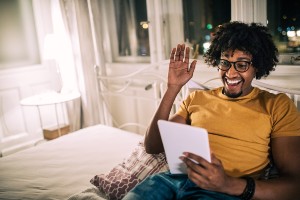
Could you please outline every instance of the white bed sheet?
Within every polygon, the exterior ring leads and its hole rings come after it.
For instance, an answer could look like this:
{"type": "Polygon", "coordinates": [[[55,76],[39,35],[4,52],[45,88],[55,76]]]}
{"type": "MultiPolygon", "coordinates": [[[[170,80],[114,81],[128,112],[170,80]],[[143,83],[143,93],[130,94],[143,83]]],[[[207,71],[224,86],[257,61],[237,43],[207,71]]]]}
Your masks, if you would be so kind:
{"type": "Polygon", "coordinates": [[[92,186],[89,181],[94,175],[107,172],[132,152],[142,138],[140,135],[120,130],[115,128],[102,125],[97,125],[80,130],[20,152],[1,158],[0,159],[0,199],[41,199],[45,200],[50,199],[66,199],[70,196],[92,186]]]}

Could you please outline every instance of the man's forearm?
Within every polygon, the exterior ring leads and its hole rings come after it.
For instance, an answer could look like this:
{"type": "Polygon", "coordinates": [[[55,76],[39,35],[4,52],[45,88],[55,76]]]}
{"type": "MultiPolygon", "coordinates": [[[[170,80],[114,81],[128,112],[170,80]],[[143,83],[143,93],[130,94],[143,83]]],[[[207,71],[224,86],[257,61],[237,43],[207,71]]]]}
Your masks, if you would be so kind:
{"type": "MultiPolygon", "coordinates": [[[[253,196],[252,199],[274,200],[279,199],[277,200],[286,199],[295,199],[299,197],[300,195],[300,182],[295,177],[293,178],[282,177],[280,178],[276,178],[268,180],[256,180],[255,183],[255,191],[253,196]]],[[[246,186],[245,180],[244,180],[240,178],[231,178],[231,179],[230,183],[225,191],[221,191],[230,195],[235,196],[240,196],[245,188],[246,186]]]]}
{"type": "Polygon", "coordinates": [[[300,183],[298,178],[298,181],[296,177],[279,177],[281,178],[276,178],[269,180],[260,180],[256,181],[256,191],[254,195],[253,199],[270,199],[274,200],[279,199],[279,200],[284,199],[286,200],[291,199],[295,199],[299,198],[300,194],[300,183]]]}
{"type": "Polygon", "coordinates": [[[170,119],[169,118],[170,112],[171,110],[176,97],[181,88],[182,87],[168,87],[167,91],[166,91],[158,108],[154,116],[146,133],[145,137],[145,141],[144,141],[146,152],[151,154],[155,154],[159,153],[164,152],[163,146],[160,135],[157,123],[157,121],[161,119],[166,120],[170,119]]]}

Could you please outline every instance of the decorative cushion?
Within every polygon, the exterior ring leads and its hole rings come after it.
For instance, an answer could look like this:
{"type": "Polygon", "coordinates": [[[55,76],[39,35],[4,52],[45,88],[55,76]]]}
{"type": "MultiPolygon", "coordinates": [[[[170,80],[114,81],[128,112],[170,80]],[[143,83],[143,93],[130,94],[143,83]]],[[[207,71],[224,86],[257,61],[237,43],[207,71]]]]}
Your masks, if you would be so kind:
{"type": "Polygon", "coordinates": [[[128,158],[124,159],[124,161],[116,166],[112,169],[106,174],[102,174],[98,175],[91,179],[91,183],[100,189],[100,191],[104,192],[107,197],[112,200],[116,200],[121,199],[136,185],[148,176],[156,173],[165,171],[169,170],[164,153],[156,154],[147,154],[143,145],[143,142],[140,142],[128,158]]]}

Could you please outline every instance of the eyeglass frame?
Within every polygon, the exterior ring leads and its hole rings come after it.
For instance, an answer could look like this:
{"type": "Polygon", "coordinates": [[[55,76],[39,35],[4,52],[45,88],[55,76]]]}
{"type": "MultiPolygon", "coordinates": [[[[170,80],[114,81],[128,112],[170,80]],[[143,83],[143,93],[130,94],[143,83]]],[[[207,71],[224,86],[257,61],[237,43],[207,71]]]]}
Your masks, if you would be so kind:
{"type": "Polygon", "coordinates": [[[219,59],[218,61],[217,59],[217,63],[216,61],[218,69],[222,70],[223,71],[228,71],[232,66],[233,65],[235,70],[239,72],[246,72],[250,67],[253,63],[251,62],[253,61],[245,61],[243,60],[239,61],[231,62],[225,59],[219,59]],[[244,62],[248,64],[247,67],[247,69],[243,71],[238,70],[236,66],[237,65],[235,64],[240,62],[244,62]],[[226,61],[224,62],[230,63],[230,67],[229,68],[225,70],[220,68],[219,65],[221,61],[226,61]]]}

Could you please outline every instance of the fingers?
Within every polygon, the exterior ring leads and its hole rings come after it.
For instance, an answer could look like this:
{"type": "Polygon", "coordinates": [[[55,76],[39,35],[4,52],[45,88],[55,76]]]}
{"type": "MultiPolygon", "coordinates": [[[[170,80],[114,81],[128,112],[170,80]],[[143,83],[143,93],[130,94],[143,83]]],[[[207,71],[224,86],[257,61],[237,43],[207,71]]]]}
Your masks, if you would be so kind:
{"type": "Polygon", "coordinates": [[[186,164],[188,173],[190,178],[194,177],[197,180],[201,182],[203,182],[208,180],[209,178],[209,173],[210,171],[204,166],[199,163],[197,163],[189,158],[183,156],[181,158],[185,164],[186,164]],[[201,181],[200,180],[201,178],[201,181]]]}
{"type": "Polygon", "coordinates": [[[182,61],[183,61],[184,57],[185,50],[185,46],[183,43],[180,48],[179,60],[182,61]]]}
{"type": "Polygon", "coordinates": [[[188,64],[189,62],[189,55],[190,49],[188,46],[186,49],[184,60],[184,62],[188,64]]]}
{"type": "Polygon", "coordinates": [[[174,63],[175,61],[174,62],[174,57],[176,52],[176,48],[173,48],[171,52],[170,59],[170,63],[174,63]]]}
{"type": "Polygon", "coordinates": [[[190,159],[194,160],[200,164],[201,165],[205,167],[206,166],[210,165],[210,163],[208,161],[201,157],[195,154],[188,152],[184,152],[183,154],[190,159]]]}
{"type": "MultiPolygon", "coordinates": [[[[179,61],[181,57],[182,51],[182,45],[178,44],[176,50],[175,57],[175,61],[179,61]]],[[[184,50],[183,48],[183,52],[184,54],[184,50]]]]}
{"type": "Polygon", "coordinates": [[[183,60],[185,53],[185,44],[178,44],[176,48],[173,48],[171,52],[170,61],[183,61],[183,60]]]}
{"type": "MultiPolygon", "coordinates": [[[[170,63],[178,62],[184,62],[187,66],[189,63],[189,57],[190,49],[189,47],[185,47],[185,44],[178,44],[177,47],[172,49],[170,57],[170,63]]],[[[196,64],[196,63],[195,59],[191,64],[189,68],[188,67],[188,71],[194,72],[196,64]]]]}
{"type": "Polygon", "coordinates": [[[214,154],[211,155],[212,159],[212,162],[210,163],[203,158],[192,153],[187,152],[183,152],[184,156],[180,157],[187,166],[187,172],[189,179],[195,183],[195,184],[204,189],[218,191],[223,188],[226,183],[228,179],[221,162],[214,154]]]}
{"type": "Polygon", "coordinates": [[[196,67],[197,60],[194,60],[191,64],[189,70],[190,73],[193,74],[196,67]]]}
{"type": "Polygon", "coordinates": [[[190,168],[194,171],[196,171],[200,173],[201,174],[206,175],[207,172],[212,171],[223,168],[222,162],[212,153],[211,156],[211,163],[206,160],[203,158],[195,154],[188,152],[184,152],[182,157],[181,158],[187,165],[190,168]]]}

